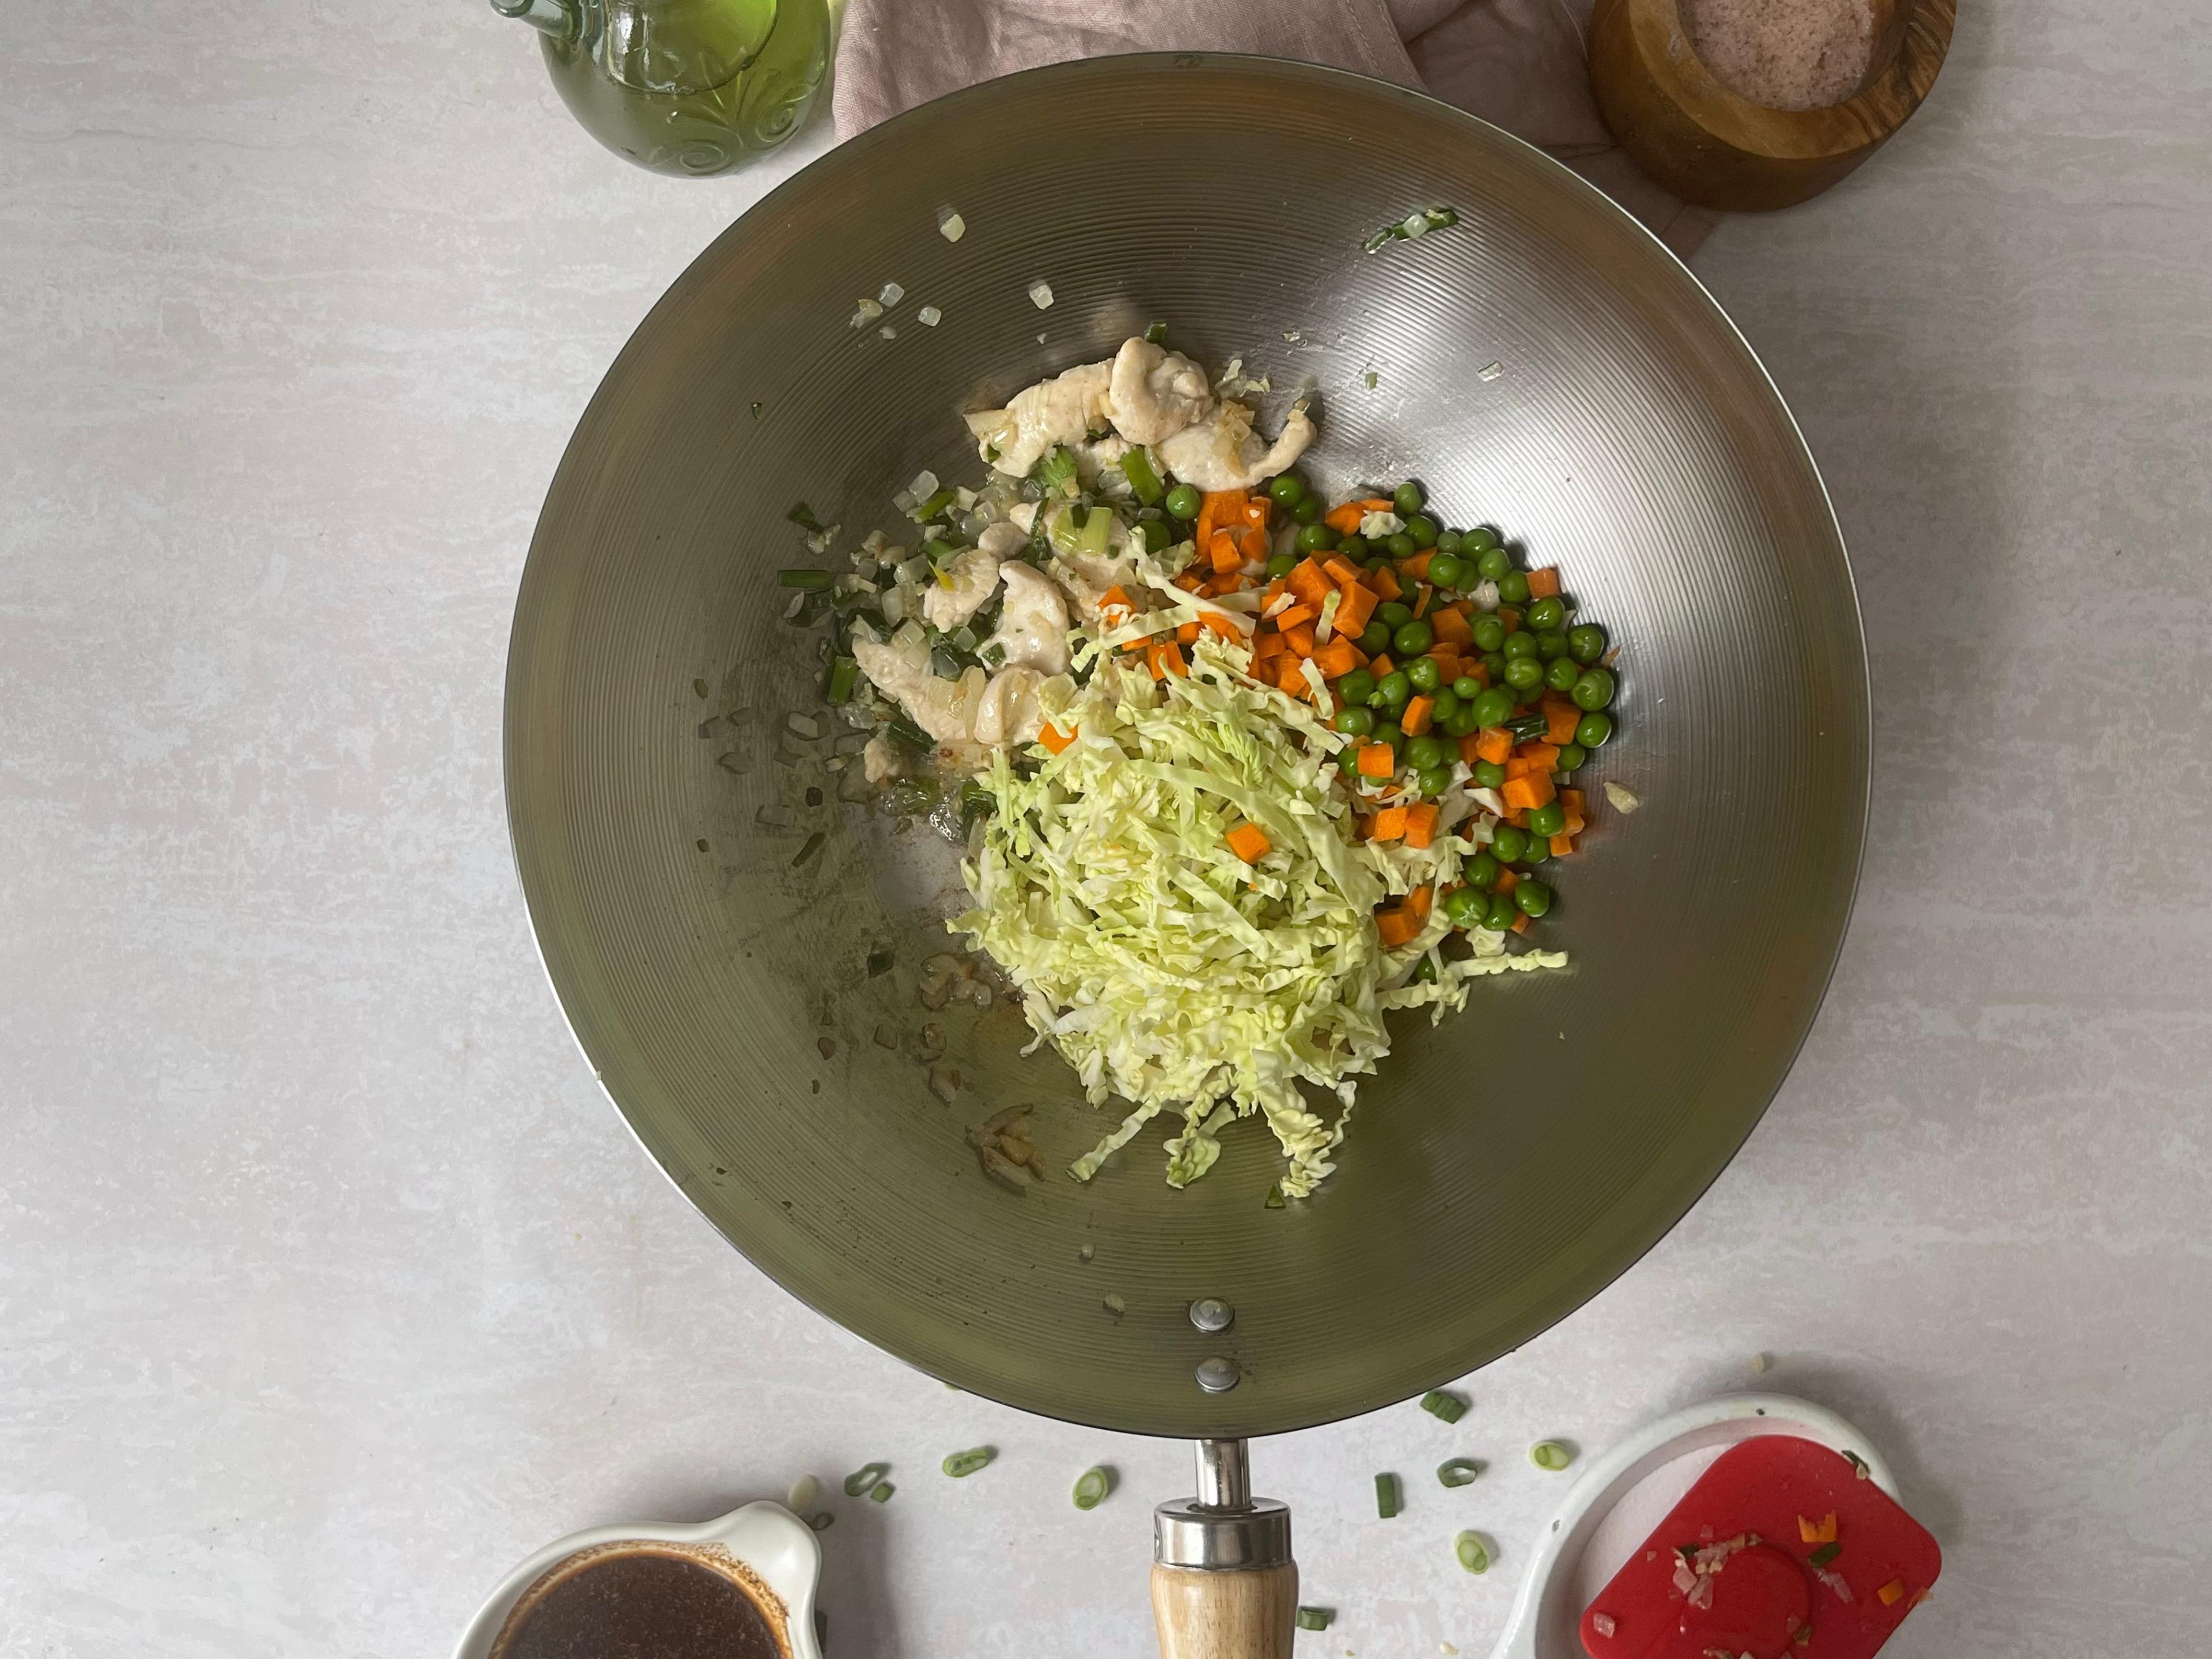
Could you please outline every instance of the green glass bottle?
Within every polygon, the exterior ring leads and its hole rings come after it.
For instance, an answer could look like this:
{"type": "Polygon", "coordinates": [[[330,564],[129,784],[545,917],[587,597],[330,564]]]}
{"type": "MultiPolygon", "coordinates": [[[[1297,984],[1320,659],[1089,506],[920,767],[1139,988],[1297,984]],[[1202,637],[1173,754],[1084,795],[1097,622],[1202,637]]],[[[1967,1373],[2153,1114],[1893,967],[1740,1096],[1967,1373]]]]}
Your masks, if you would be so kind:
{"type": "Polygon", "coordinates": [[[781,145],[802,126],[825,77],[834,40],[829,0],[489,0],[495,10],[536,27],[551,79],[574,116],[600,143],[647,169],[678,176],[708,176],[727,172],[781,145]]]}

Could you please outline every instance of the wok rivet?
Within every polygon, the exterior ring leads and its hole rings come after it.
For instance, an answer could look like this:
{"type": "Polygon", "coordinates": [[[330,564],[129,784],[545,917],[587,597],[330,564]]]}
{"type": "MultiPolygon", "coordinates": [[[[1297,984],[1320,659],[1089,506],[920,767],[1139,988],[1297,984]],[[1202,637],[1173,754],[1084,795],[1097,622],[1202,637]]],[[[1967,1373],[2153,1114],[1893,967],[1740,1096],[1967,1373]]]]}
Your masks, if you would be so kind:
{"type": "Polygon", "coordinates": [[[1219,1298],[1206,1297],[1191,1302],[1188,1312],[1191,1323],[1200,1331],[1216,1333],[1227,1329],[1234,1321],[1234,1308],[1219,1298]]]}
{"type": "Polygon", "coordinates": [[[1195,1378],[1200,1387],[1207,1393],[1224,1393],[1235,1388],[1241,1378],[1241,1371],[1236,1362],[1224,1357],[1212,1357],[1201,1361],[1195,1369],[1195,1378]]]}

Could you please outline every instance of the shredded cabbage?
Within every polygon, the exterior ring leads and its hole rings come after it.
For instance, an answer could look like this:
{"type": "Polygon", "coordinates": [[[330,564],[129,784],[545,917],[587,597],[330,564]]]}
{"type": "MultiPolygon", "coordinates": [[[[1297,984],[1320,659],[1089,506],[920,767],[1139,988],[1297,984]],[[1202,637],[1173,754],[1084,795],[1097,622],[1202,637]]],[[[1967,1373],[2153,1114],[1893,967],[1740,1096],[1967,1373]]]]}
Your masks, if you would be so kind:
{"type": "Polygon", "coordinates": [[[1048,1039],[1074,1068],[1094,1106],[1118,1094],[1134,1107],[1069,1173],[1085,1181],[1148,1121],[1172,1107],[1183,1121],[1166,1144],[1168,1182],[1179,1188],[1202,1176],[1219,1155],[1218,1133],[1233,1119],[1264,1114],[1289,1162],[1280,1190],[1302,1198],[1329,1173],[1354,1103],[1356,1076],[1373,1073],[1389,1048],[1384,1009],[1462,1006],[1475,976],[1562,964],[1560,953],[1506,954],[1500,936],[1477,933],[1478,957],[1448,964],[1434,954],[1449,926],[1438,904],[1420,935],[1394,952],[1382,947],[1372,913],[1387,895],[1457,880],[1462,842],[1444,835],[1426,849],[1354,842],[1333,756],[1343,740],[1304,705],[1248,677],[1245,649],[1208,636],[1194,648],[1191,675],[1156,682],[1109,658],[1080,691],[1066,680],[1045,717],[1076,740],[1022,777],[1001,750],[978,780],[995,805],[963,873],[975,907],[950,923],[1004,967],[1020,991],[1038,1044],[1048,1039]],[[1272,850],[1247,866],[1224,839],[1241,822],[1259,825],[1272,850]],[[1335,1096],[1340,1109],[1327,1122],[1309,1106],[1301,1082],[1335,1096]],[[1411,979],[1425,958],[1435,966],[1432,982],[1411,979]]]}

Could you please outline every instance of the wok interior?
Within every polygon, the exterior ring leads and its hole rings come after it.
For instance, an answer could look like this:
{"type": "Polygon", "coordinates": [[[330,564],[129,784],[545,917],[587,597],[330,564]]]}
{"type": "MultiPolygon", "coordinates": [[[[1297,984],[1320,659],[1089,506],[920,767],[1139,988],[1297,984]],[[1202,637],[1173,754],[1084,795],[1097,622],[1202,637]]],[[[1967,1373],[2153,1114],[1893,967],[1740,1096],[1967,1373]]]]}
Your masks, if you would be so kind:
{"type": "Polygon", "coordinates": [[[1627,217],[1532,149],[1442,105],[1333,72],[1253,59],[1097,59],[994,83],[909,115],[834,152],[763,203],[706,252],[637,332],[585,416],[549,496],[523,584],[510,665],[507,778],[520,866],[548,969],[586,1051],[639,1136],[695,1204],[757,1264],[830,1316],[956,1385],[1027,1408],[1115,1428],[1193,1436],[1279,1431],[1384,1404],[1488,1361],[1573,1310],[1665,1232],[1733,1154],[1779,1083],[1816,1006],[1845,921],[1863,823],[1868,729],[1857,615],[1832,514],[1791,421],[1753,358],[1702,289],[1627,217]],[[1154,318],[1201,361],[1319,389],[1314,473],[1329,487],[1419,476],[1449,523],[1492,522],[1546,564],[1622,647],[1620,736],[1589,777],[1625,782],[1644,803],[1633,817],[1601,808],[1544,934],[1574,957],[1568,970],[1479,982],[1464,1015],[1394,1019],[1397,1049],[1361,1097],[1339,1170],[1308,1203],[1264,1208],[1279,1152],[1258,1120],[1232,1127],[1213,1173],[1176,1193],[1149,1130],[1083,1186],[1060,1171],[1110,1126],[1048,1052],[1024,1059],[1018,1011],[917,1006],[919,964],[945,942],[927,892],[951,867],[897,853],[812,760],[780,765],[771,734],[788,710],[817,710],[814,639],[783,624],[776,568],[811,560],[783,513],[801,497],[854,538],[894,524],[885,497],[921,468],[981,481],[957,416],[1114,345],[1154,318]],[[1054,1174],[1019,1195],[987,1182],[963,1130],[1000,1106],[1026,1103],[1054,1174]],[[1457,228],[1364,254],[1370,230],[1431,204],[1458,208],[1457,228]],[[942,1104],[911,1047],[925,1018],[942,1027],[963,1092],[942,1104]],[[888,280],[904,286],[890,340],[848,320],[888,280]],[[830,802],[775,830],[755,816],[811,783],[830,802]],[[1222,1353],[1243,1368],[1231,1393],[1202,1394],[1193,1367],[1222,1353]],[[1201,1295],[1233,1304],[1233,1328],[1207,1336],[1185,1314],[1201,1295]],[[828,831],[817,857],[790,867],[809,830],[828,831]],[[966,218],[957,245],[936,228],[944,205],[966,218]]]}

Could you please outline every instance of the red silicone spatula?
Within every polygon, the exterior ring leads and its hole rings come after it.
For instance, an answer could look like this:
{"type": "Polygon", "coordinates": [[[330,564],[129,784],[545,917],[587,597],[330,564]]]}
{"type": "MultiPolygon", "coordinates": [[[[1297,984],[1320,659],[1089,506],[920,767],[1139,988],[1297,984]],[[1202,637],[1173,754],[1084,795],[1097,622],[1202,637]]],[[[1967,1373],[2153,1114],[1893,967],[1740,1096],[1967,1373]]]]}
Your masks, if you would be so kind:
{"type": "Polygon", "coordinates": [[[1709,1468],[1583,1613],[1579,1634],[1590,1659],[1871,1659],[1933,1583],[1941,1570],[1940,1549],[1930,1534],[1864,1474],[1864,1466],[1812,1441],[1779,1433],[1751,1438],[1725,1453],[1709,1468]]]}

